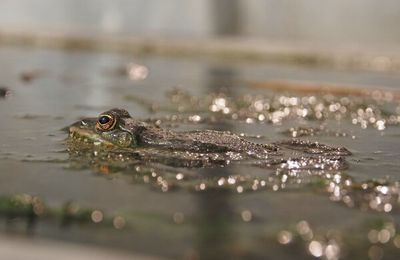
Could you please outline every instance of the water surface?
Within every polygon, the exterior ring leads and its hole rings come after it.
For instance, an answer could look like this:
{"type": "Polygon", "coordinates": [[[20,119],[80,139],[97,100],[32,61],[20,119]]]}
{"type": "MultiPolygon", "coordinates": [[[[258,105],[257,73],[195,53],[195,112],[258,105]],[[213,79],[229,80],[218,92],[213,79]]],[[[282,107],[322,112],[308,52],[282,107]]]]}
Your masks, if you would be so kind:
{"type": "Polygon", "coordinates": [[[109,247],[135,253],[170,258],[252,258],[307,259],[321,256],[327,259],[351,259],[357,257],[364,259],[397,259],[400,253],[398,189],[400,145],[398,127],[399,105],[395,98],[331,97],[321,93],[275,93],[267,89],[253,88],[244,82],[282,79],[324,82],[349,85],[389,87],[395,91],[400,79],[399,75],[356,71],[334,71],[321,68],[274,65],[226,63],[209,60],[176,59],[161,57],[138,57],[107,53],[0,47],[2,66],[0,86],[8,90],[6,97],[0,99],[0,194],[7,200],[21,194],[29,194],[16,200],[30,204],[34,195],[43,200],[50,213],[34,218],[10,214],[10,210],[2,209],[1,231],[109,247]],[[286,175],[274,169],[266,169],[242,165],[194,169],[178,169],[153,166],[130,168],[118,167],[114,168],[100,167],[99,162],[71,159],[65,143],[68,134],[61,129],[83,117],[94,116],[113,107],[125,108],[135,117],[153,121],[161,120],[162,126],[177,130],[200,129],[228,130],[258,142],[270,143],[291,138],[295,127],[323,129],[313,135],[299,136],[300,139],[347,147],[354,155],[347,158],[349,169],[327,174],[323,171],[308,175],[286,175]],[[269,118],[264,102],[283,101],[277,108],[300,107],[289,103],[295,99],[299,101],[315,97],[317,103],[307,106],[314,107],[320,103],[328,107],[328,113],[320,118],[296,116],[269,118]],[[329,111],[329,104],[351,104],[340,119],[334,116],[341,112],[329,111]],[[70,216],[75,213],[73,205],[77,205],[88,214],[81,222],[70,216]],[[168,182],[168,188],[156,179],[160,176],[168,182]],[[256,102],[262,100],[264,105],[259,111],[256,102]],[[127,64],[133,71],[126,73],[127,64]],[[364,184],[369,188],[360,188],[364,184]]]}

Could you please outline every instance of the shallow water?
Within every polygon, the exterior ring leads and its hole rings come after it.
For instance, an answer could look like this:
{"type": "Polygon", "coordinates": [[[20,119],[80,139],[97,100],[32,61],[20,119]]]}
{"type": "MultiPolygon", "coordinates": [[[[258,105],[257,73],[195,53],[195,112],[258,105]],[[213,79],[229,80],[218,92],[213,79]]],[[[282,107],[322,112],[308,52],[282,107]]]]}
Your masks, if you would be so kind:
{"type": "MultiPolygon", "coordinates": [[[[154,57],[135,57],[119,54],[1,47],[0,52],[2,66],[0,86],[8,90],[6,97],[0,99],[0,193],[6,200],[20,194],[40,197],[47,207],[46,214],[35,211],[40,216],[33,221],[25,215],[10,214],[10,210],[0,209],[2,215],[1,230],[37,236],[105,246],[153,256],[172,258],[255,258],[304,259],[321,256],[327,259],[347,258],[396,259],[400,254],[399,216],[398,193],[400,144],[398,126],[398,100],[377,100],[361,97],[348,97],[350,104],[340,120],[334,118],[337,113],[328,113],[320,118],[293,116],[272,122],[264,108],[265,119],[248,107],[256,101],[264,99],[271,101],[283,96],[289,99],[287,107],[293,107],[289,98],[316,97],[317,101],[328,105],[335,103],[331,97],[312,93],[274,93],[267,89],[253,88],[244,82],[282,79],[314,81],[395,88],[400,80],[399,75],[353,71],[333,71],[321,68],[252,64],[227,63],[210,60],[195,60],[154,57]],[[92,156],[82,160],[69,155],[65,141],[67,134],[62,128],[86,116],[94,116],[112,107],[126,108],[135,117],[153,121],[161,120],[162,126],[177,130],[198,129],[228,130],[238,134],[243,133],[255,142],[271,143],[292,138],[286,132],[293,127],[324,127],[320,133],[299,138],[348,148],[354,155],[347,157],[349,168],[339,172],[314,172],[308,176],[291,171],[282,173],[276,170],[242,165],[194,169],[177,169],[148,165],[129,168],[117,161],[114,168],[92,156]],[[88,214],[81,222],[73,218],[75,203],[88,214]],[[131,62],[145,66],[129,65],[136,70],[127,76],[124,68],[131,62]],[[374,116],[375,121],[366,123],[366,130],[362,126],[363,115],[368,120],[374,116]],[[365,114],[368,106],[373,107],[373,116],[365,114]],[[361,119],[355,124],[351,123],[358,115],[361,119]],[[359,187],[365,183],[371,185],[364,189],[359,187]],[[376,122],[384,120],[384,128],[376,122]],[[351,185],[346,185],[345,180],[351,180],[351,185]]],[[[31,204],[33,198],[25,196],[16,200],[31,204]]],[[[279,109],[286,107],[284,99],[279,109]]]]}

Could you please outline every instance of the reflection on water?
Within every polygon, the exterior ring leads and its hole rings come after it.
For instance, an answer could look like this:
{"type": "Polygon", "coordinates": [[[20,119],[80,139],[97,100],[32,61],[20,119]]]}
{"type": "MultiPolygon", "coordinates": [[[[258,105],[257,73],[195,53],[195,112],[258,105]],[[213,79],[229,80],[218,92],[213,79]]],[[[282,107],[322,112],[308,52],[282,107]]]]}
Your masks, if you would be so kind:
{"type": "MultiPolygon", "coordinates": [[[[200,259],[211,259],[232,258],[234,257],[232,250],[234,246],[236,235],[232,226],[234,225],[232,220],[234,216],[234,211],[232,207],[232,192],[229,190],[213,189],[208,188],[207,192],[200,192],[198,196],[198,210],[199,214],[198,227],[198,250],[200,259]]],[[[227,71],[222,68],[212,68],[209,72],[209,82],[206,86],[205,93],[219,91],[220,85],[219,79],[222,71],[225,80],[231,80],[233,72],[230,70],[227,71]]],[[[216,175],[223,178],[227,178],[233,174],[229,168],[222,168],[208,174],[211,178],[216,175]]],[[[230,131],[234,130],[230,123],[225,122],[217,125],[218,130],[230,131]]],[[[206,128],[211,129],[216,127],[214,124],[205,125],[206,128]]],[[[228,94],[233,94],[232,91],[228,94]]]]}
{"type": "Polygon", "coordinates": [[[219,259],[222,257],[232,257],[231,252],[234,246],[235,236],[232,220],[234,218],[234,214],[231,203],[231,192],[228,190],[220,190],[209,190],[206,192],[202,192],[198,194],[198,219],[196,223],[197,235],[198,244],[196,248],[200,259],[219,259]]]}

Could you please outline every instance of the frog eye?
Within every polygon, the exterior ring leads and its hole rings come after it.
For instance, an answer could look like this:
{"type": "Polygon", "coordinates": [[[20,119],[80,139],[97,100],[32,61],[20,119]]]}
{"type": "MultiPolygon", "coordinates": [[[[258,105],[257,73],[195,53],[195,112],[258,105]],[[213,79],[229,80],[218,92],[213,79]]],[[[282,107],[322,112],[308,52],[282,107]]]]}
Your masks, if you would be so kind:
{"type": "Polygon", "coordinates": [[[96,124],[96,128],[101,131],[106,131],[114,129],[115,126],[117,121],[115,117],[114,117],[110,115],[106,114],[104,115],[100,115],[96,124]]]}

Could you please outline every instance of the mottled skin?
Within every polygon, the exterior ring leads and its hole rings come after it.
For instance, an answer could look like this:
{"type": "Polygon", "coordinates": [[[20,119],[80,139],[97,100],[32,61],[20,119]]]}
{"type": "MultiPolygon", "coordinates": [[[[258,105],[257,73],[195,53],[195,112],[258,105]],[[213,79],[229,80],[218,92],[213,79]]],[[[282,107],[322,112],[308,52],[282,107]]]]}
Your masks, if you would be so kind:
{"type": "Polygon", "coordinates": [[[248,159],[257,165],[272,165],[285,167],[286,161],[298,161],[302,168],[318,167],[325,162],[329,167],[339,162],[341,166],[343,160],[341,156],[351,154],[348,150],[342,147],[337,148],[321,144],[292,139],[274,144],[260,144],[254,143],[229,132],[208,130],[194,131],[174,131],[162,128],[156,125],[136,120],[124,109],[112,109],[103,113],[97,118],[90,118],[84,119],[74,124],[69,127],[70,136],[86,139],[99,144],[105,144],[116,148],[131,149],[132,155],[145,160],[154,160],[171,165],[194,166],[204,166],[212,164],[224,164],[234,161],[248,159]],[[314,155],[314,157],[304,156],[304,154],[314,155]],[[291,153],[286,153],[289,148],[291,153]],[[293,157],[295,151],[297,157],[293,157]]]}
{"type": "MultiPolygon", "coordinates": [[[[116,127],[109,131],[102,131],[98,129],[95,130],[100,137],[109,142],[124,147],[154,147],[164,149],[168,149],[176,151],[184,151],[198,153],[221,153],[232,152],[243,153],[257,158],[264,157],[278,149],[274,145],[260,144],[253,143],[227,131],[215,131],[211,130],[193,131],[177,132],[166,129],[140,121],[133,119],[126,110],[118,109],[113,109],[100,114],[102,115],[106,114],[111,115],[117,119],[116,127]],[[126,135],[129,134],[130,138],[126,135]]],[[[83,119],[81,123],[81,127],[86,128],[93,128],[94,119],[83,119]]],[[[77,129],[73,128],[74,132],[77,129]]]]}

